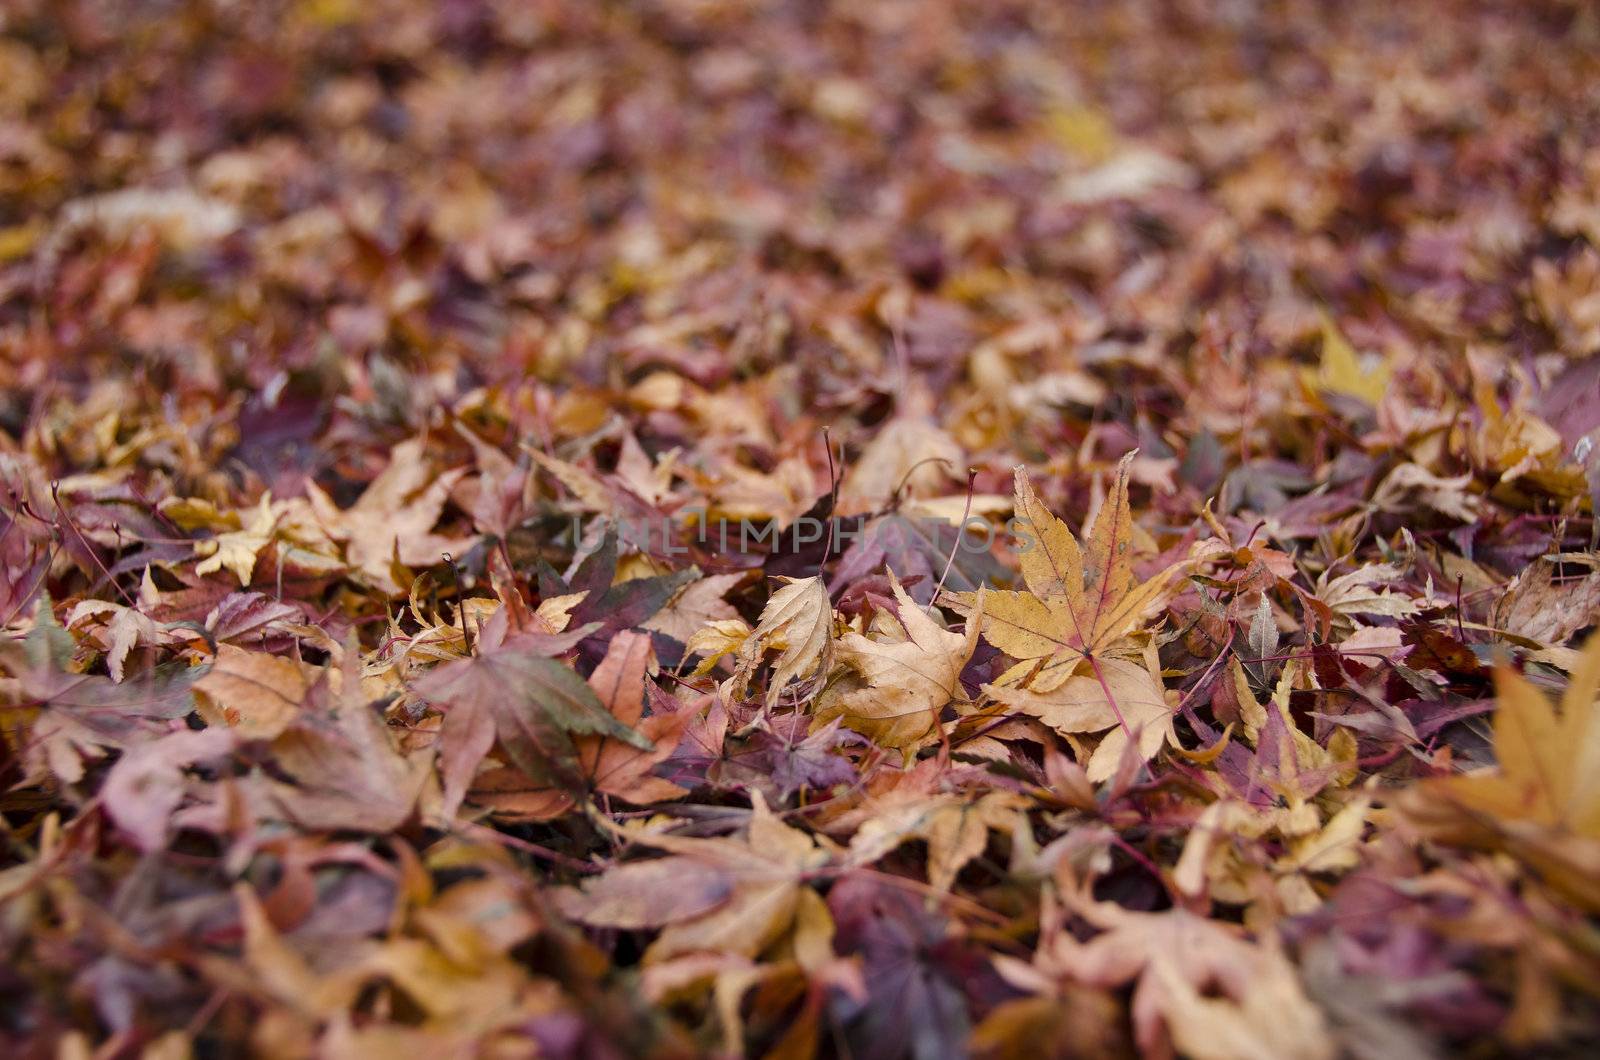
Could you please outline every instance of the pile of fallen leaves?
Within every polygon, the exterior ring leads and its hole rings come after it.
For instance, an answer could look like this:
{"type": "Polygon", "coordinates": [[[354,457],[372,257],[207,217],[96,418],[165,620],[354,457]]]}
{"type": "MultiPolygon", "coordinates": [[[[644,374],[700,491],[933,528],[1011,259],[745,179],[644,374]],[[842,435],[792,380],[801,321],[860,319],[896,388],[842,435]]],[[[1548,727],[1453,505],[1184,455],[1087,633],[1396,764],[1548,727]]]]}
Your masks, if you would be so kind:
{"type": "Polygon", "coordinates": [[[925,1],[12,0],[0,19],[0,1054],[23,1057],[1155,1056],[1301,1058],[1587,1053],[1600,1033],[1600,532],[1600,15],[1586,2],[925,1]]]}

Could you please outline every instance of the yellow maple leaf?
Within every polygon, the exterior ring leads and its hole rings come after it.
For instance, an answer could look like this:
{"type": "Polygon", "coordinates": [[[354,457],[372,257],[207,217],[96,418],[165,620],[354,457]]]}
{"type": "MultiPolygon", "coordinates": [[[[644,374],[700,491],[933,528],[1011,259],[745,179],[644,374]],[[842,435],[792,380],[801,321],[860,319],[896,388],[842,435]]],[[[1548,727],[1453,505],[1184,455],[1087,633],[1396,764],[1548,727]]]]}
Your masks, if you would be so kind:
{"type": "Polygon", "coordinates": [[[231,571],[238,579],[241,586],[249,586],[258,553],[272,542],[278,517],[268,492],[262,496],[260,503],[248,523],[238,530],[221,533],[214,538],[194,542],[195,555],[205,557],[195,568],[196,573],[202,575],[223,569],[231,571]]]}
{"type": "Polygon", "coordinates": [[[1316,371],[1305,370],[1303,377],[1308,389],[1328,391],[1356,398],[1374,406],[1379,403],[1391,384],[1393,373],[1393,366],[1385,359],[1370,367],[1363,365],[1361,357],[1324,310],[1320,315],[1322,344],[1321,361],[1316,371]]]}
{"type": "MultiPolygon", "coordinates": [[[[1191,561],[1176,562],[1142,583],[1135,583],[1131,559],[1133,529],[1128,497],[1128,472],[1133,452],[1120,462],[1111,489],[1090,527],[1086,551],[1065,524],[1045,507],[1034,491],[1024,467],[1015,470],[1015,515],[1019,536],[1018,558],[1026,590],[990,591],[981,620],[984,639],[1022,664],[1001,678],[1001,684],[1017,684],[1030,674],[1027,686],[1037,691],[1049,692],[1080,672],[1080,664],[1126,648],[1124,643],[1172,596],[1174,579],[1191,561]]],[[[962,593],[948,598],[958,610],[973,611],[976,601],[973,593],[962,593]]]]}
{"type": "Polygon", "coordinates": [[[1495,768],[1424,782],[1403,793],[1400,808],[1432,839],[1458,845],[1510,851],[1568,897],[1592,910],[1600,910],[1600,635],[1592,636],[1572,673],[1558,711],[1528,680],[1502,664],[1494,673],[1497,707],[1493,722],[1493,740],[1498,763],[1495,768]]]}

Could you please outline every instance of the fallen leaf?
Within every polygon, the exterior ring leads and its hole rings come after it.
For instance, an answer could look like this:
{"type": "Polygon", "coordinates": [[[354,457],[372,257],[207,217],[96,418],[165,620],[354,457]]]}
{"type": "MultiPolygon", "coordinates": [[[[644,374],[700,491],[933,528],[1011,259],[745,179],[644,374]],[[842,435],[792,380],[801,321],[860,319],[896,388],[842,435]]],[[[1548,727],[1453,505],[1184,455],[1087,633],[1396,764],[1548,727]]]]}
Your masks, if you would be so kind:
{"type": "Polygon", "coordinates": [[[1308,386],[1356,398],[1370,405],[1378,405],[1388,390],[1393,372],[1392,366],[1386,359],[1369,366],[1365,364],[1325,310],[1321,315],[1322,354],[1318,369],[1314,372],[1307,371],[1305,377],[1308,386]]]}
{"type": "Polygon", "coordinates": [[[1320,1012],[1307,997],[1278,945],[1249,942],[1235,928],[1176,909],[1158,913],[1133,912],[1109,903],[1076,902],[1075,909],[1102,933],[1083,943],[1057,928],[1043,940],[1031,966],[1006,957],[999,971],[1023,989],[1056,990],[1061,980],[1110,989],[1134,984],[1132,1011],[1135,1041],[1144,1055],[1170,1055],[1174,1048],[1183,1055],[1210,1058],[1330,1058],[1336,1053],[1320,1012]]]}
{"type": "Polygon", "coordinates": [[[1585,557],[1574,557],[1578,565],[1591,567],[1587,573],[1560,574],[1560,559],[1541,557],[1515,577],[1495,605],[1489,621],[1497,628],[1547,646],[1562,647],[1577,631],[1600,623],[1600,569],[1594,569],[1585,557]]]}
{"type": "Polygon", "coordinates": [[[411,683],[415,693],[446,708],[447,722],[441,733],[441,755],[450,768],[444,783],[454,790],[469,782],[477,758],[488,751],[491,741],[484,735],[492,728],[493,738],[515,768],[540,783],[563,782],[581,786],[574,735],[605,735],[646,751],[651,745],[646,738],[614,718],[587,683],[561,662],[538,653],[538,649],[513,641],[474,657],[438,667],[411,683]],[[482,723],[485,715],[493,726],[482,723]],[[452,723],[449,714],[459,714],[452,723]]]}
{"type": "Polygon", "coordinates": [[[760,621],[739,649],[735,688],[743,688],[767,649],[779,650],[767,684],[766,703],[771,707],[790,681],[826,667],[826,661],[833,653],[832,625],[833,615],[830,598],[820,578],[814,577],[788,581],[772,595],[763,610],[760,621]]]}
{"type": "Polygon", "coordinates": [[[314,679],[314,671],[293,659],[243,649],[223,644],[207,672],[194,683],[197,711],[209,724],[234,727],[244,739],[272,739],[284,731],[300,712],[307,691],[314,679]]]}
{"type": "Polygon", "coordinates": [[[561,909],[568,915],[589,923],[617,926],[664,923],[665,928],[644,954],[648,964],[702,951],[756,957],[792,925],[800,907],[805,874],[827,862],[827,855],[804,833],[779,821],[756,793],[745,839],[703,839],[644,833],[631,836],[634,841],[669,852],[669,862],[686,874],[678,899],[648,911],[641,910],[645,891],[666,880],[665,869],[644,869],[638,864],[618,866],[575,891],[562,892],[561,909]]]}
{"type": "Polygon", "coordinates": [[[1048,692],[1004,686],[985,686],[985,692],[1007,707],[1028,714],[1063,733],[1089,733],[1112,729],[1091,755],[1086,765],[1090,781],[1101,782],[1113,776],[1132,737],[1136,737],[1136,753],[1140,761],[1149,761],[1166,743],[1175,742],[1173,727],[1174,712],[1157,669],[1148,661],[1109,659],[1095,663],[1094,674],[1072,677],[1048,692]]]}
{"type": "Polygon", "coordinates": [[[1527,863],[1568,898],[1591,910],[1600,909],[1600,746],[1600,636],[1592,636],[1562,698],[1559,713],[1533,685],[1503,664],[1494,670],[1497,703],[1492,726],[1497,766],[1464,775],[1426,781],[1406,791],[1400,805],[1422,830],[1440,842],[1507,850],[1527,863]]]}
{"type": "Polygon", "coordinates": [[[909,752],[937,734],[940,709],[961,694],[959,675],[974,651],[983,605],[983,590],[977,595],[975,615],[968,618],[965,634],[948,631],[934,621],[891,576],[891,587],[899,606],[898,617],[884,616],[889,629],[878,640],[850,632],[838,641],[839,660],[857,672],[868,687],[847,694],[817,714],[818,724],[835,717],[884,746],[909,752]]]}
{"type": "MultiPolygon", "coordinates": [[[[1135,584],[1132,566],[1132,527],[1127,490],[1129,455],[1119,466],[1113,486],[1091,527],[1087,555],[1066,525],[1045,509],[1033,490],[1025,469],[1016,470],[1016,513],[1022,540],[1017,550],[1027,591],[989,591],[982,619],[983,638],[1021,663],[1001,679],[1012,684],[1029,674],[1028,688],[1047,693],[1072,678],[1086,661],[1126,648],[1124,642],[1170,598],[1172,580],[1188,564],[1176,562],[1143,583],[1135,584]]],[[[953,598],[970,613],[976,608],[976,596],[961,593],[953,598]]]]}

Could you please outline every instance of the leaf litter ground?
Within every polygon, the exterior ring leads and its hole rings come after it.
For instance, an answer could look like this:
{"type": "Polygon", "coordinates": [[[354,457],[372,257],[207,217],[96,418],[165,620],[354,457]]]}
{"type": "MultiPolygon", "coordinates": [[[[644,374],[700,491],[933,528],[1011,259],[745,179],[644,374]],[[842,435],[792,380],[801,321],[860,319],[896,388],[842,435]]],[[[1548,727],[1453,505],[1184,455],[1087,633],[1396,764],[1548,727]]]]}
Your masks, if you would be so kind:
{"type": "Polygon", "coordinates": [[[698,3],[17,0],[0,19],[0,1050],[9,1056],[1006,1056],[1386,1057],[1588,1054],[1600,1039],[1600,553],[1600,67],[1600,18],[1584,3],[1055,3],[1044,0],[698,3]]]}

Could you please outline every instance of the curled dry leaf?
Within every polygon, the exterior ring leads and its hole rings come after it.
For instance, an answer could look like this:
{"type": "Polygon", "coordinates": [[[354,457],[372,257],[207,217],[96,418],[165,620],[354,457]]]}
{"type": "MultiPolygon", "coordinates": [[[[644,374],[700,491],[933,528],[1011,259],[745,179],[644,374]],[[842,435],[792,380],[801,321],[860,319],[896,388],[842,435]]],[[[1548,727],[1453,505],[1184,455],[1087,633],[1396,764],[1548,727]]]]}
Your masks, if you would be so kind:
{"type": "Polygon", "coordinates": [[[768,648],[779,651],[767,683],[766,702],[771,707],[789,682],[826,668],[826,662],[835,650],[832,634],[833,614],[830,597],[820,577],[790,580],[775,592],[764,608],[759,622],[738,649],[738,665],[734,680],[735,690],[744,688],[768,648]]]}
{"type": "Polygon", "coordinates": [[[1579,630],[1600,624],[1600,568],[1591,556],[1579,555],[1570,557],[1541,557],[1515,577],[1495,605],[1490,622],[1500,630],[1552,647],[1561,647],[1579,630]]]}
{"type": "Polygon", "coordinates": [[[937,736],[940,711],[954,698],[962,695],[959,678],[975,647],[983,603],[983,590],[979,591],[964,633],[950,632],[934,621],[891,576],[891,587],[898,605],[898,617],[888,616],[886,622],[891,628],[875,639],[855,633],[845,634],[838,643],[840,661],[859,674],[866,687],[846,694],[817,714],[819,725],[834,717],[882,745],[908,753],[937,736]]]}

